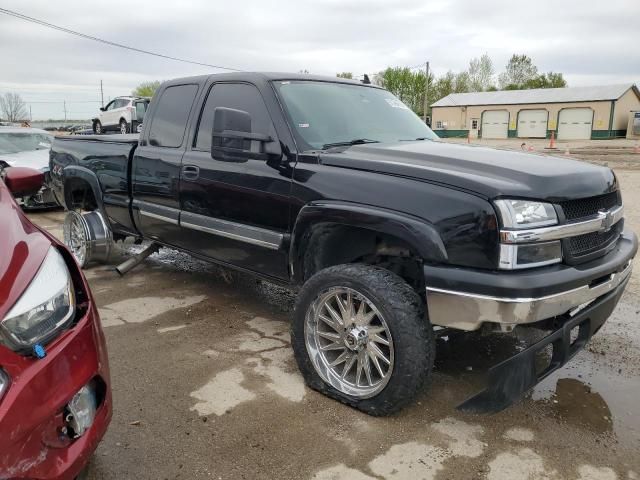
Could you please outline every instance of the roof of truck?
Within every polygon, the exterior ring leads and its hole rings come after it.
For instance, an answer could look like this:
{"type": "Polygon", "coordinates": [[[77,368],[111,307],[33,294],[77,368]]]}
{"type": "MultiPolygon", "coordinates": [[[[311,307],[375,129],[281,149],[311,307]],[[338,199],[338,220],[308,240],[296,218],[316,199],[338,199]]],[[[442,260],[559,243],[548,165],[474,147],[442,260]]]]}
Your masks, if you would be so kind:
{"type": "Polygon", "coordinates": [[[263,81],[284,80],[300,80],[329,82],[350,84],[355,85],[365,85],[369,87],[382,88],[373,84],[363,84],[360,80],[347,79],[339,77],[301,73],[273,72],[231,72],[229,73],[219,73],[208,75],[203,75],[174,79],[167,82],[169,84],[178,84],[186,82],[194,82],[201,83],[213,77],[223,80],[242,80],[251,81],[259,80],[263,81]]]}

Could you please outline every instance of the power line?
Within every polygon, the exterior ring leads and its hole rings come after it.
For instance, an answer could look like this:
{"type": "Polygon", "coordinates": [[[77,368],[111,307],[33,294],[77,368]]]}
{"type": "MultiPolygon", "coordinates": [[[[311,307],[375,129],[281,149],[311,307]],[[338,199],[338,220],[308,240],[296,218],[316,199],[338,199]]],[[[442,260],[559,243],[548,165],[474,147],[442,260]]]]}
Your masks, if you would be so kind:
{"type": "Polygon", "coordinates": [[[4,14],[49,28],[90,40],[116,47],[136,52],[176,61],[224,70],[235,71],[243,71],[240,69],[205,63],[171,56],[137,48],[103,39],[90,35],[82,33],[22,14],[8,9],[0,8],[0,13],[4,14]]]}

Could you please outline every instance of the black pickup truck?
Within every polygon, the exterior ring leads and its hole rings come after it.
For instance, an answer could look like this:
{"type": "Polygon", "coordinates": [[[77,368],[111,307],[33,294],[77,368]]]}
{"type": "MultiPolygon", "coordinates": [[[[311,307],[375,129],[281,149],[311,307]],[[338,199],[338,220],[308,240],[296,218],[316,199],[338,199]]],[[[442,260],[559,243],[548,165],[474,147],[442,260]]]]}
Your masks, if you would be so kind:
{"type": "Polygon", "coordinates": [[[511,332],[515,327],[548,330],[548,336],[489,370],[487,389],[460,405],[468,411],[496,411],[506,407],[543,378],[566,363],[604,323],[616,305],[630,277],[638,238],[624,227],[622,198],[616,177],[610,169],[566,159],[443,142],[397,98],[383,88],[342,79],[291,74],[235,73],[184,78],[165,82],[154,96],[140,135],[57,137],[51,150],[51,184],[69,211],[64,236],[82,265],[104,254],[109,242],[129,236],[147,240],[299,289],[291,332],[295,358],[309,386],[372,415],[390,414],[410,402],[432,373],[436,336],[457,331],[511,332]]]}

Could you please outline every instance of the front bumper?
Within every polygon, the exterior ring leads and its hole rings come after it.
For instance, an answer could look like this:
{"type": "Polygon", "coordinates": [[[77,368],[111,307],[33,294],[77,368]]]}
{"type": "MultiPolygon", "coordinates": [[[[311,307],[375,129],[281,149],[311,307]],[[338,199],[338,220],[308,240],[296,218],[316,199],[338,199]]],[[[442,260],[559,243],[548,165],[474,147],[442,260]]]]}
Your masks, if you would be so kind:
{"type": "Polygon", "coordinates": [[[590,339],[601,327],[614,310],[627,284],[628,278],[588,307],[572,316],[568,314],[558,319],[561,327],[531,346],[490,369],[488,373],[488,380],[486,389],[468,399],[457,407],[461,411],[476,413],[493,413],[501,411],[520,398],[526,392],[549,375],[563,366],[587,344],[590,339]]]}
{"type": "Polygon", "coordinates": [[[622,235],[615,249],[603,257],[588,263],[577,266],[559,265],[519,272],[496,271],[492,272],[464,269],[426,266],[424,271],[426,283],[427,303],[430,321],[435,325],[469,331],[477,330],[485,323],[495,323],[510,326],[532,323],[560,316],[578,307],[589,303],[625,285],[631,274],[632,260],[638,250],[638,240],[634,233],[627,230],[622,235]]]}
{"type": "Polygon", "coordinates": [[[62,333],[54,342],[47,346],[47,356],[42,359],[21,356],[0,346],[0,364],[11,377],[11,385],[0,402],[0,479],[9,478],[14,479],[73,480],[84,469],[108,427],[112,413],[109,370],[104,336],[95,306],[91,302],[84,317],[72,328],[62,333]],[[65,427],[64,408],[80,389],[93,380],[99,386],[99,405],[92,425],[81,437],[72,439],[62,431],[65,427]]]}

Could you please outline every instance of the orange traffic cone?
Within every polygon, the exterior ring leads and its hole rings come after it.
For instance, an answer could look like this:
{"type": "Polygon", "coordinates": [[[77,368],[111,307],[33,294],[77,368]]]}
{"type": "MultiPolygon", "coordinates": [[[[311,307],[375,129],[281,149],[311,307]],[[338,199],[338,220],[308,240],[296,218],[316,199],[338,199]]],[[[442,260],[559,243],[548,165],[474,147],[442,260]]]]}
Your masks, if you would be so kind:
{"type": "Polygon", "coordinates": [[[531,144],[528,148],[528,152],[529,150],[530,152],[534,150],[533,146],[531,144]]]}
{"type": "Polygon", "coordinates": [[[556,148],[555,143],[555,131],[551,131],[551,134],[549,147],[550,149],[554,149],[556,148]]]}

